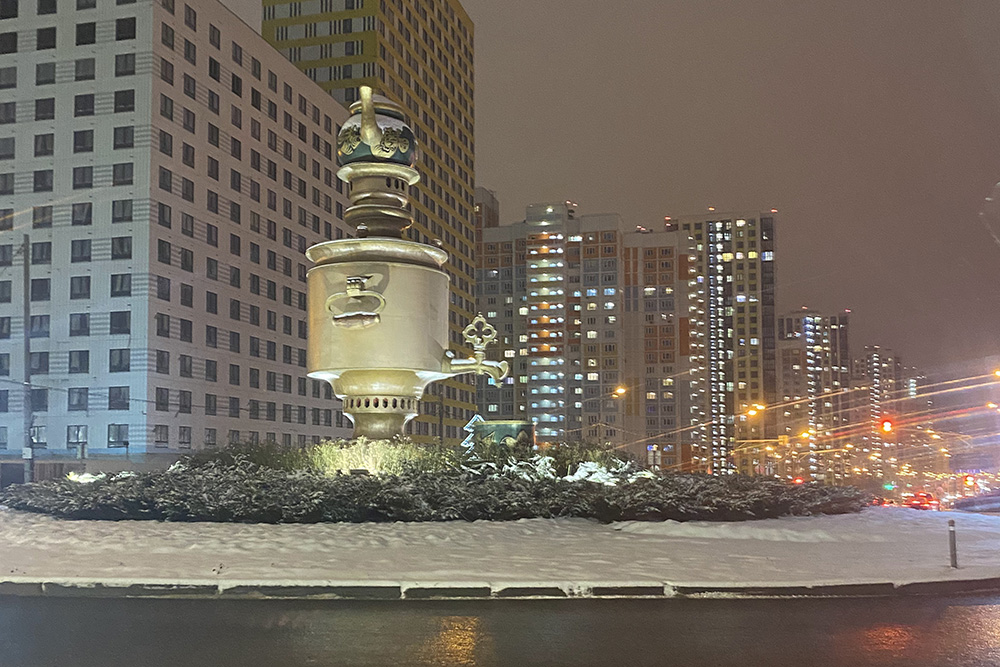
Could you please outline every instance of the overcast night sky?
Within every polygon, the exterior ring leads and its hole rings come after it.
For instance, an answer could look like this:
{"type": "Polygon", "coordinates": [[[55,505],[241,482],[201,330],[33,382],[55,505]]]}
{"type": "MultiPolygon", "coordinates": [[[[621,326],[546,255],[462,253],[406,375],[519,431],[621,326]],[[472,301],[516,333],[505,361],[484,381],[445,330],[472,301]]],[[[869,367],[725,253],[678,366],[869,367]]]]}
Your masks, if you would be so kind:
{"type": "MultiPolygon", "coordinates": [[[[781,311],[806,305],[823,311],[853,310],[852,345],[879,344],[896,349],[907,362],[930,372],[942,364],[1000,354],[1000,204],[992,217],[979,215],[1000,176],[1000,6],[996,0],[634,0],[624,3],[589,0],[461,0],[475,22],[477,183],[498,192],[503,223],[521,220],[527,203],[573,199],[582,213],[618,212],[630,223],[653,225],[666,216],[741,208],[778,207],[777,298],[781,311]]],[[[229,0],[249,16],[259,11],[259,0],[229,0]]]]}
{"type": "Polygon", "coordinates": [[[824,310],[853,309],[853,345],[880,344],[899,350],[906,362],[930,370],[939,364],[1000,353],[1000,240],[1000,223],[995,218],[991,233],[980,214],[1000,171],[1000,3],[917,0],[803,2],[799,0],[634,0],[628,4],[571,0],[462,0],[476,25],[476,183],[498,191],[503,223],[521,220],[526,203],[573,198],[583,212],[618,212],[630,223],[651,225],[668,215],[751,207],[778,207],[778,303],[783,311],[805,305],[824,310]]]}

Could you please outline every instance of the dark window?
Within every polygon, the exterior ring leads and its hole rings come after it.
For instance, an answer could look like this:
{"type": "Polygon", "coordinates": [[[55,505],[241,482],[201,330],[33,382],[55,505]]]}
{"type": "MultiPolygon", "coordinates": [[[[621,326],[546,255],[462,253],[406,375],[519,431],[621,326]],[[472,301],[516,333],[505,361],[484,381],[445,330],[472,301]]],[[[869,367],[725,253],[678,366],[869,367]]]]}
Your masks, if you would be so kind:
{"type": "Polygon", "coordinates": [[[0,89],[8,89],[15,88],[17,84],[17,69],[14,65],[9,67],[0,67],[0,89]]]}
{"type": "Polygon", "coordinates": [[[74,142],[73,149],[74,153],[78,153],[93,152],[94,148],[94,130],[79,130],[74,132],[74,142]]]}
{"type": "Polygon", "coordinates": [[[49,372],[49,352],[31,352],[29,358],[29,367],[32,374],[45,374],[49,372]]]}
{"type": "Polygon", "coordinates": [[[135,53],[128,53],[126,54],[118,54],[115,58],[115,76],[127,76],[135,74],[135,53]]]}
{"type": "Polygon", "coordinates": [[[54,134],[42,134],[34,136],[34,153],[35,157],[46,156],[51,156],[54,152],[54,134]]]}
{"type": "Polygon", "coordinates": [[[112,184],[116,186],[123,185],[129,185],[133,183],[134,173],[133,163],[119,163],[113,165],[112,173],[113,177],[112,184]]]}
{"type": "Polygon", "coordinates": [[[47,338],[50,334],[50,315],[34,315],[30,317],[29,324],[29,337],[34,338],[47,338]]]}
{"type": "Polygon", "coordinates": [[[84,262],[91,262],[91,239],[78,239],[72,241],[71,248],[71,263],[84,262]]]}
{"type": "MultiPolygon", "coordinates": [[[[55,98],[42,98],[35,100],[35,120],[50,120],[55,118],[55,98]]],[[[14,103],[8,103],[11,110],[11,116],[13,119],[14,103]]],[[[0,105],[1,112],[5,105],[0,105]]],[[[3,122],[3,118],[0,118],[0,122],[3,122]]],[[[12,119],[10,122],[14,122],[12,119]]]]}
{"type": "Polygon", "coordinates": [[[160,70],[160,79],[171,85],[174,83],[174,67],[172,63],[165,59],[161,59],[160,70]]]}
{"type": "Polygon", "coordinates": [[[134,146],[134,126],[122,126],[120,127],[115,127],[113,131],[113,145],[114,149],[131,148],[134,146]]]}
{"type": "Polygon", "coordinates": [[[69,351],[69,373],[89,373],[89,351],[83,350],[69,351]]]}
{"type": "Polygon", "coordinates": [[[70,278],[70,299],[89,299],[91,295],[91,280],[90,276],[75,276],[70,278]]]}
{"type": "Polygon", "coordinates": [[[80,388],[68,388],[68,411],[84,411],[88,410],[89,398],[89,388],[84,387],[80,388]]]}
{"type": "MultiPolygon", "coordinates": [[[[108,410],[129,410],[129,387],[124,386],[122,387],[109,387],[109,395],[108,410]]],[[[110,437],[110,429],[109,431],[109,439],[110,437]]]]}
{"type": "Polygon", "coordinates": [[[73,225],[80,225],[84,226],[92,224],[92,202],[85,202],[83,203],[74,203],[72,206],[71,220],[73,225]]]}
{"type": "Polygon", "coordinates": [[[37,242],[31,244],[31,265],[47,264],[51,264],[52,256],[52,247],[51,242],[37,242]]]}
{"type": "Polygon", "coordinates": [[[7,32],[5,33],[0,33],[0,54],[8,54],[17,52],[17,32],[7,32]]]}
{"type": "Polygon", "coordinates": [[[158,276],[156,280],[157,298],[170,302],[171,298],[171,282],[169,278],[158,276]]]}
{"type": "Polygon", "coordinates": [[[174,112],[174,105],[172,99],[165,95],[161,94],[160,101],[160,115],[170,120],[173,120],[174,112]]]}
{"type": "Polygon", "coordinates": [[[38,29],[36,35],[36,49],[39,50],[56,49],[56,27],[47,27],[38,29]]]}
{"type": "Polygon", "coordinates": [[[157,208],[157,222],[159,225],[169,229],[172,225],[172,210],[169,205],[162,203],[158,203],[157,208]]]}
{"type": "Polygon", "coordinates": [[[155,316],[155,328],[157,336],[168,338],[170,337],[170,316],[166,314],[158,313],[155,316]]]}
{"type": "Polygon", "coordinates": [[[134,111],[135,107],[135,91],[131,89],[127,90],[114,91],[114,113],[134,111]]]}
{"type": "Polygon", "coordinates": [[[93,187],[93,166],[73,167],[73,189],[88,189],[93,187]]]}
{"type": "Polygon", "coordinates": [[[74,114],[76,117],[89,116],[94,116],[94,94],[81,94],[74,97],[74,114]]]}
{"type": "Polygon", "coordinates": [[[133,204],[132,200],[114,200],[112,203],[112,223],[117,223],[131,221],[133,218],[133,204]]]}
{"type": "Polygon", "coordinates": [[[114,297],[127,296],[131,296],[131,274],[113,274],[111,277],[111,281],[110,296],[114,297]]]}
{"type": "Polygon", "coordinates": [[[69,336],[89,336],[89,314],[85,313],[76,313],[70,315],[70,327],[69,336]]]}
{"type": "Polygon", "coordinates": [[[31,389],[31,398],[30,402],[32,410],[38,412],[43,412],[48,410],[48,389],[31,389]]]}
{"type": "Polygon", "coordinates": [[[129,17],[127,18],[121,18],[116,20],[116,40],[121,41],[135,39],[136,35],[136,17],[129,17]]]}
{"type": "Polygon", "coordinates": [[[130,371],[130,354],[131,350],[127,347],[122,349],[111,349],[109,352],[109,372],[126,372],[130,371]]]}
{"type": "Polygon", "coordinates": [[[160,166],[158,174],[158,184],[161,189],[170,192],[172,189],[172,171],[160,166]]]}
{"type": "Polygon", "coordinates": [[[82,59],[76,60],[75,65],[75,81],[94,80],[96,75],[95,58],[86,58],[82,59]]]}
{"type": "Polygon", "coordinates": [[[30,286],[30,301],[34,302],[39,301],[47,301],[51,299],[50,279],[46,278],[39,279],[31,279],[30,286]]]}
{"type": "Polygon", "coordinates": [[[157,243],[157,258],[159,262],[169,265],[171,262],[171,244],[167,241],[160,239],[157,243]]]}
{"type": "Polygon", "coordinates": [[[82,45],[92,44],[96,43],[96,23],[92,22],[88,23],[76,24],[76,45],[82,45]]]}
{"type": "Polygon", "coordinates": [[[112,259],[131,259],[132,255],[132,237],[112,237],[112,259]]]}
{"type": "Polygon", "coordinates": [[[120,334],[129,334],[131,331],[130,325],[131,317],[130,319],[131,311],[112,311],[110,314],[110,328],[109,333],[113,335],[120,334]]]}
{"type": "Polygon", "coordinates": [[[53,187],[53,174],[52,170],[40,170],[33,173],[33,188],[35,192],[45,192],[52,191],[53,187]]]}
{"type": "Polygon", "coordinates": [[[39,85],[55,84],[55,63],[40,63],[36,65],[36,84],[39,85]]]}

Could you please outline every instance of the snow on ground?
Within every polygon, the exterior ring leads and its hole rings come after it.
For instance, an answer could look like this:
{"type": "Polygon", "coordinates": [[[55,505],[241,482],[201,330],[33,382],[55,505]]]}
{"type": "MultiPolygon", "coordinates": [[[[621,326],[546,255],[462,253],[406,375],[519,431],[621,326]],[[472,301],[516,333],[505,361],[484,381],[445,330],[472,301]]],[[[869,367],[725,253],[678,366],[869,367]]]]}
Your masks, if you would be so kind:
{"type": "Polygon", "coordinates": [[[860,514],[808,518],[796,517],[737,523],[628,522],[608,525],[577,519],[431,523],[276,525],[250,524],[70,521],[0,509],[0,581],[45,581],[78,580],[120,583],[258,583],[276,585],[306,582],[429,585],[576,583],[585,585],[663,582],[674,585],[736,586],[908,582],[1000,577],[1000,516],[939,512],[886,507],[867,509],[860,514]],[[957,520],[959,570],[949,568],[947,519],[957,520]]]}

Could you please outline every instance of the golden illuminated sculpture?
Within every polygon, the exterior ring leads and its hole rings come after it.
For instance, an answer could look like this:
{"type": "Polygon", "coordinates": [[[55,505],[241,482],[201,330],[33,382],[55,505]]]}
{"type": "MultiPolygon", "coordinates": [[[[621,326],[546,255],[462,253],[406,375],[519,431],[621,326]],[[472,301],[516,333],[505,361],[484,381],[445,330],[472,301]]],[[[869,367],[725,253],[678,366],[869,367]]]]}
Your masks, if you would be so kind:
{"type": "Polygon", "coordinates": [[[479,315],[462,332],[475,351],[473,358],[459,359],[448,349],[448,312],[449,278],[443,268],[449,256],[441,248],[402,239],[403,231],[413,222],[409,206],[409,188],[420,180],[414,165],[417,142],[398,105],[362,86],[360,100],[350,107],[352,113],[337,137],[338,177],[348,183],[351,203],[343,219],[357,231],[357,238],[329,241],[310,247],[305,254],[315,265],[308,271],[308,374],[312,378],[328,381],[354,424],[356,437],[387,438],[402,434],[406,423],[417,414],[419,402],[428,383],[466,373],[489,374],[497,383],[506,375],[508,363],[485,360],[485,347],[496,338],[496,330],[479,315]]]}

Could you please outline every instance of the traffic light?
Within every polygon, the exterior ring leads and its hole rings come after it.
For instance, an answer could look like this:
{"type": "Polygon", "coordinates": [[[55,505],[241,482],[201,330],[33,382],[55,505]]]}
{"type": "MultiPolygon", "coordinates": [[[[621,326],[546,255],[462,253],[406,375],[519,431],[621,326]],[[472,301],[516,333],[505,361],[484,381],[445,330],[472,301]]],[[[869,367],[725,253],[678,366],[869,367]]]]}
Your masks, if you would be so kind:
{"type": "Polygon", "coordinates": [[[793,484],[798,485],[804,484],[805,481],[803,477],[795,477],[792,481],[793,484]]]}
{"type": "Polygon", "coordinates": [[[893,431],[893,425],[892,421],[888,419],[884,419],[881,423],[881,432],[888,433],[893,431]]]}
{"type": "Polygon", "coordinates": [[[971,487],[975,486],[976,481],[974,475],[967,474],[963,476],[963,482],[966,487],[971,487]]]}

